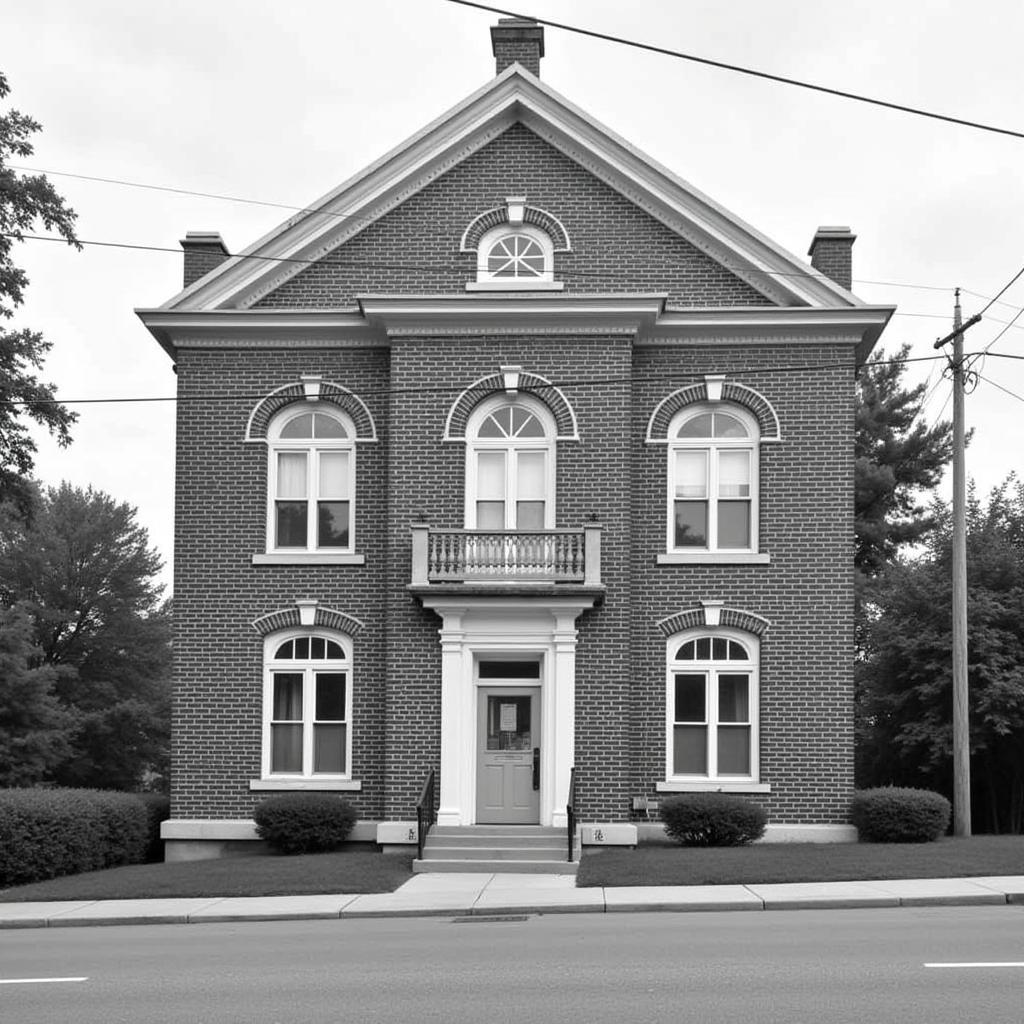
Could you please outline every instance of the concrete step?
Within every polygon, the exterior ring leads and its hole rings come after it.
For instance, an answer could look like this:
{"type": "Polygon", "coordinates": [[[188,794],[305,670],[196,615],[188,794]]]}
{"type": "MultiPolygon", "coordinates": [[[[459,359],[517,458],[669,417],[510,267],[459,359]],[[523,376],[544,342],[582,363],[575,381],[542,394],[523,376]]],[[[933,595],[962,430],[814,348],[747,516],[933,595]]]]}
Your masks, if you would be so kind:
{"type": "Polygon", "coordinates": [[[432,831],[427,835],[426,845],[442,845],[446,847],[527,847],[540,849],[565,850],[567,841],[565,835],[555,836],[538,835],[522,836],[494,835],[437,835],[432,831]]]}
{"type": "Polygon", "coordinates": [[[464,861],[483,860],[544,860],[556,862],[566,860],[566,849],[563,845],[557,848],[529,846],[518,847],[496,846],[462,846],[436,845],[428,843],[424,848],[424,860],[460,860],[464,861]]]}
{"type": "Polygon", "coordinates": [[[426,837],[422,859],[414,861],[414,870],[418,872],[491,872],[575,874],[577,864],[566,860],[566,833],[564,829],[542,826],[496,825],[458,826],[434,826],[426,837]]]}
{"type": "Polygon", "coordinates": [[[566,829],[548,826],[495,824],[491,825],[455,826],[433,825],[427,836],[508,836],[513,838],[534,837],[560,837],[564,840],[566,836],[566,829]]]}
{"type": "Polygon", "coordinates": [[[546,860],[513,861],[505,860],[417,860],[413,860],[413,872],[418,873],[440,872],[455,873],[488,873],[577,874],[578,862],[546,860]]]}

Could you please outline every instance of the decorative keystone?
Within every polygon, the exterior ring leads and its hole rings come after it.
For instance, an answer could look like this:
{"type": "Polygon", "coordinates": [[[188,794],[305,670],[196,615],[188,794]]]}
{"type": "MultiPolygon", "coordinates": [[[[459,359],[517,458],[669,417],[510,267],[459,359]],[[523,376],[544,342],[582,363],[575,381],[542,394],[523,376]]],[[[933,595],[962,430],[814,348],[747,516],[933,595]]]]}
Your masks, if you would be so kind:
{"type": "Polygon", "coordinates": [[[305,626],[315,626],[316,610],[319,603],[317,599],[297,599],[295,603],[299,613],[300,625],[305,626]]]}
{"type": "Polygon", "coordinates": [[[322,375],[304,374],[299,378],[301,379],[304,395],[307,401],[314,401],[319,399],[322,379],[322,375]]]}

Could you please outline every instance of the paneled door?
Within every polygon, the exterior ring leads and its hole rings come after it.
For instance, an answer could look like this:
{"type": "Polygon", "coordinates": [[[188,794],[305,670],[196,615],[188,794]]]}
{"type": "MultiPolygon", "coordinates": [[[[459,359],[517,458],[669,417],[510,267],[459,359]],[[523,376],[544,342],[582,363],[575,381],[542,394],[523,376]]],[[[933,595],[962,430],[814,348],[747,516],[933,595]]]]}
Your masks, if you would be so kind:
{"type": "Polygon", "coordinates": [[[476,822],[482,824],[537,824],[539,820],[540,758],[540,687],[478,687],[478,740],[476,822]]]}

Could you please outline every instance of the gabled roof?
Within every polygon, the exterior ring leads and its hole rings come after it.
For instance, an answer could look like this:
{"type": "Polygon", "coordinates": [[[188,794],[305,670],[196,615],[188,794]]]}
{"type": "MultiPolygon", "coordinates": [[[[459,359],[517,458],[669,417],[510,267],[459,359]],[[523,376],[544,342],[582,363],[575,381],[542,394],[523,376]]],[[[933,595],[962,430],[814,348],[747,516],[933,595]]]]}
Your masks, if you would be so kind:
{"type": "Polygon", "coordinates": [[[390,152],[192,284],[159,308],[164,311],[189,312],[248,309],[311,263],[323,257],[518,122],[523,125],[698,248],[778,306],[862,307],[859,299],[782,248],[586,114],[517,63],[493,80],[390,152]]]}

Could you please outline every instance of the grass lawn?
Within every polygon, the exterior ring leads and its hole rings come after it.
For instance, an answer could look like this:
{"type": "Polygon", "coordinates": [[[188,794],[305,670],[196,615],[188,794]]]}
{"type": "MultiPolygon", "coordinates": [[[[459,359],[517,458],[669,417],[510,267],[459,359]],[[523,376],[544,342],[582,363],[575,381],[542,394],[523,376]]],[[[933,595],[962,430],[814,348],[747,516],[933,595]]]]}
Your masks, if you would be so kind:
{"type": "Polygon", "coordinates": [[[729,848],[689,848],[665,842],[646,843],[633,850],[626,848],[606,848],[584,853],[577,879],[577,886],[633,886],[801,882],[998,875],[1024,875],[1024,835],[945,838],[930,844],[760,844],[729,848]]]}
{"type": "Polygon", "coordinates": [[[412,854],[384,854],[362,847],[333,853],[292,856],[256,855],[201,861],[132,865],[62,877],[0,891],[0,902],[124,899],[133,898],[242,896],[391,892],[410,878],[412,854]]]}

